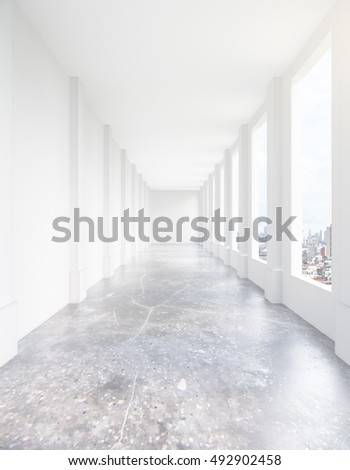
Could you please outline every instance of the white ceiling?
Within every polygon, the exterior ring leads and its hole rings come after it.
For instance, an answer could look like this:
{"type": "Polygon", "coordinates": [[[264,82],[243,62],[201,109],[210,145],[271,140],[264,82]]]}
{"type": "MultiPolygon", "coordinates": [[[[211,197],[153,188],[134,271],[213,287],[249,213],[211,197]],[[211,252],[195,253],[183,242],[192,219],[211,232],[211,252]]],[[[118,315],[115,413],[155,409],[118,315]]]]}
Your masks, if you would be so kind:
{"type": "Polygon", "coordinates": [[[222,159],[224,150],[233,144],[240,125],[248,121],[265,98],[266,86],[273,76],[281,75],[285,70],[330,8],[335,0],[17,0],[40,34],[70,75],[80,77],[90,102],[103,122],[112,125],[115,138],[120,146],[127,149],[129,159],[134,163],[152,188],[186,189],[198,188],[216,163],[222,159]]]}

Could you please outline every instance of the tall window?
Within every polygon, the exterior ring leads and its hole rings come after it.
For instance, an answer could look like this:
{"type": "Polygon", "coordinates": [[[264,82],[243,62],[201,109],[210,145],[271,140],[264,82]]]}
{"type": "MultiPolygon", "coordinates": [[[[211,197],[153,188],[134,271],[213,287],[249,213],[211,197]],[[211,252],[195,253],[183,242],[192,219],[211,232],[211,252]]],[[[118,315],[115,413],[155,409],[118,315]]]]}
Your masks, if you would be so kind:
{"type": "Polygon", "coordinates": [[[330,286],[332,282],[332,218],[331,212],[332,190],[331,178],[332,172],[332,150],[331,146],[332,116],[331,112],[332,100],[332,65],[331,40],[329,36],[294,78],[292,85],[292,146],[293,168],[293,201],[292,208],[299,220],[298,227],[299,239],[292,250],[292,266],[293,274],[302,275],[317,282],[330,286]]]}
{"type": "MultiPolygon", "coordinates": [[[[232,217],[240,217],[239,210],[239,152],[237,149],[232,155],[231,165],[232,171],[232,217]]],[[[238,251],[238,244],[236,240],[238,233],[238,228],[234,227],[236,228],[232,233],[232,244],[231,246],[233,250],[238,251]]]]}
{"type": "MultiPolygon", "coordinates": [[[[252,220],[256,219],[258,217],[267,217],[267,126],[266,113],[252,130],[252,220]]],[[[255,241],[257,240],[252,239],[252,257],[266,262],[267,254],[267,247],[266,243],[255,241]]],[[[267,234],[267,224],[263,222],[258,226],[259,237],[265,237],[267,234]]]]}

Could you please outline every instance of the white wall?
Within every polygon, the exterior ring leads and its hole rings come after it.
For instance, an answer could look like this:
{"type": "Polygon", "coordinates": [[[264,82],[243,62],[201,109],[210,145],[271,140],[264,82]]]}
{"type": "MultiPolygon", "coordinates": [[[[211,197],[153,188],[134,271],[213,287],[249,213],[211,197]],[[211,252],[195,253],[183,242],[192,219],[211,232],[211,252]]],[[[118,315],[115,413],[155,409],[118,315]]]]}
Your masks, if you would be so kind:
{"type": "MultiPolygon", "coordinates": [[[[85,127],[84,160],[84,201],[82,209],[82,215],[87,215],[95,221],[95,235],[97,234],[97,217],[104,217],[103,193],[104,175],[103,167],[104,133],[103,125],[98,119],[87,102],[84,107],[85,111],[84,121],[85,127]]],[[[103,243],[95,236],[95,242],[86,242],[86,249],[87,285],[88,289],[103,277],[103,243]]],[[[88,230],[84,225],[84,231],[88,230]]]]}
{"type": "MultiPolygon", "coordinates": [[[[124,200],[123,211],[129,209],[131,215],[133,214],[132,181],[132,166],[125,153],[124,158],[124,164],[123,177],[124,181],[123,186],[123,192],[124,192],[123,196],[124,200]]],[[[132,256],[132,245],[130,241],[125,240],[123,235],[123,241],[122,245],[123,245],[122,249],[123,263],[124,265],[132,256]]],[[[121,227],[122,230],[122,224],[121,227]]]]}
{"type": "Polygon", "coordinates": [[[12,5],[10,0],[3,0],[0,4],[0,62],[1,66],[0,81],[0,169],[0,216],[1,220],[0,243],[0,356],[0,367],[14,356],[17,351],[17,307],[14,300],[13,277],[13,176],[12,149],[12,106],[13,102],[12,89],[13,74],[12,67],[13,55],[12,38],[13,34],[12,5]]]}
{"type": "MultiPolygon", "coordinates": [[[[121,165],[121,161],[122,155],[121,150],[116,142],[112,140],[112,152],[111,173],[112,171],[111,180],[111,212],[113,217],[118,217],[119,221],[122,214],[122,184],[121,165]]],[[[112,244],[113,264],[114,269],[121,265],[121,245],[122,247],[121,238],[121,227],[119,222],[118,228],[119,232],[119,237],[118,241],[112,244]]]]}
{"type": "MultiPolygon", "coordinates": [[[[174,233],[173,238],[169,243],[175,243],[176,225],[175,227],[176,221],[182,217],[188,216],[190,221],[194,218],[199,216],[199,191],[183,190],[150,190],[150,208],[151,218],[153,221],[156,217],[165,216],[171,219],[174,225],[174,233]]],[[[190,242],[190,237],[193,235],[198,236],[198,233],[192,231],[190,227],[190,223],[186,222],[183,226],[183,242],[186,243],[190,242]]]]}
{"type": "Polygon", "coordinates": [[[349,244],[350,222],[349,212],[350,190],[349,180],[350,170],[350,90],[349,86],[350,80],[350,31],[349,27],[350,9],[350,2],[343,0],[336,5],[333,21],[335,25],[332,32],[333,52],[333,152],[334,156],[333,169],[333,182],[334,194],[332,212],[334,235],[333,239],[334,245],[333,261],[334,277],[334,293],[336,301],[336,353],[345,361],[350,364],[350,276],[349,272],[350,260],[349,244]]]}
{"type": "MultiPolygon", "coordinates": [[[[17,341],[70,302],[78,302],[86,297],[88,288],[103,278],[112,276],[114,269],[120,265],[122,256],[121,242],[114,243],[108,250],[101,242],[89,243],[54,243],[51,239],[55,234],[51,223],[57,216],[72,216],[73,207],[81,207],[81,214],[95,219],[107,215],[120,217],[124,195],[123,182],[127,180],[127,202],[134,204],[136,191],[131,169],[136,173],[136,168],[126,159],[126,174],[123,175],[122,152],[111,136],[111,146],[106,147],[106,126],[101,122],[87,102],[82,85],[78,78],[69,78],[13,0],[1,0],[0,5],[0,128],[0,214],[2,224],[0,234],[0,367],[17,354],[17,341]]],[[[145,184],[139,174],[138,182],[141,186],[145,184]]]]}
{"type": "Polygon", "coordinates": [[[14,92],[13,123],[14,216],[14,276],[15,294],[18,304],[18,338],[22,337],[68,303],[68,274],[69,252],[67,244],[56,244],[51,241],[52,233],[52,220],[59,215],[66,215],[69,211],[69,128],[68,124],[69,102],[68,77],[37,35],[26,18],[14,3],[13,94],[14,92]]]}

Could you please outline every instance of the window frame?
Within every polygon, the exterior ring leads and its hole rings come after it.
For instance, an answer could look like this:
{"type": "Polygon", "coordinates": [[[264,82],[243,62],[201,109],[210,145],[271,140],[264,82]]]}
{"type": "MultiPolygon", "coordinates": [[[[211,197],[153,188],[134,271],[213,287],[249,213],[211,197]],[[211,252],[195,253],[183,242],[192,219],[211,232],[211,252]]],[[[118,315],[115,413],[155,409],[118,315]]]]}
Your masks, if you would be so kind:
{"type": "MultiPolygon", "coordinates": [[[[330,30],[290,79],[290,141],[291,163],[291,184],[290,188],[291,206],[291,210],[292,214],[301,214],[292,224],[293,231],[296,235],[297,241],[291,243],[290,260],[290,275],[307,283],[329,292],[332,292],[332,285],[327,285],[303,275],[301,268],[302,244],[302,204],[300,187],[301,185],[300,163],[301,155],[300,144],[295,136],[299,132],[296,128],[298,105],[295,99],[295,95],[298,83],[307,75],[330,49],[332,53],[332,35],[330,30]]],[[[331,165],[333,173],[333,147],[331,141],[331,165]]],[[[333,193],[332,176],[331,179],[331,197],[333,201],[333,193]]],[[[333,117],[331,108],[331,125],[333,125],[333,117]]],[[[332,100],[333,102],[333,88],[331,88],[332,100]]],[[[331,138],[333,137],[331,129],[331,138]]],[[[331,225],[332,223],[332,214],[331,216],[331,225]]]]}

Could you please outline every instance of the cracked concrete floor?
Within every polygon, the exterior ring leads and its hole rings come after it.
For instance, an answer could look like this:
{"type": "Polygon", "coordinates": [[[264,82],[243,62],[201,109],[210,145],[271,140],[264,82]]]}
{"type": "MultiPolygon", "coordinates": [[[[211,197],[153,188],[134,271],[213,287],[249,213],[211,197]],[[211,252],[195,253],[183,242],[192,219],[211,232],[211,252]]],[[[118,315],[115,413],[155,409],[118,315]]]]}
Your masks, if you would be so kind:
{"type": "Polygon", "coordinates": [[[234,271],[196,246],[169,246],[154,246],[124,267],[117,270],[113,278],[99,283],[90,290],[87,299],[78,306],[68,306],[22,340],[18,356],[0,370],[0,449],[346,449],[350,449],[350,368],[335,356],[332,342],[285,307],[271,304],[264,299],[262,292],[249,281],[239,279],[234,271]]]}

